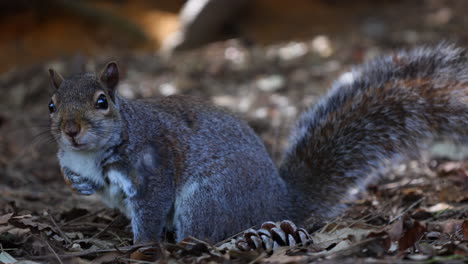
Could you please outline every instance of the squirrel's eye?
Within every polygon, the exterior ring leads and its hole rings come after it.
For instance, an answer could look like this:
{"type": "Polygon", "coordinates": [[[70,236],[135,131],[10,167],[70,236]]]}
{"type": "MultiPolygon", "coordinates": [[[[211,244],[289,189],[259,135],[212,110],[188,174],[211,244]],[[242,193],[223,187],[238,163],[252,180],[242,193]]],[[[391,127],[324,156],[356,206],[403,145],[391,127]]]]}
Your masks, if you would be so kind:
{"type": "Polygon", "coordinates": [[[104,110],[108,108],[108,104],[106,96],[103,94],[101,94],[98,98],[96,102],[95,108],[96,107],[98,109],[102,109],[104,110]]]}
{"type": "Polygon", "coordinates": [[[54,113],[56,110],[55,104],[54,104],[52,100],[48,103],[50,104],[48,106],[50,113],[54,113]]]}

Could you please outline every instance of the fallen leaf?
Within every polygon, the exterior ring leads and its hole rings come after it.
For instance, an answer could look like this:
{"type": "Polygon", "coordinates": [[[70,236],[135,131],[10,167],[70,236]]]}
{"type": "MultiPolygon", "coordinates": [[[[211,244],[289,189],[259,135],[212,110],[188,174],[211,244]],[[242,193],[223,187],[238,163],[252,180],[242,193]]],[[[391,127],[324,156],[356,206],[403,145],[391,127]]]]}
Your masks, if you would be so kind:
{"type": "Polygon", "coordinates": [[[432,244],[433,243],[422,242],[418,244],[418,249],[420,254],[428,255],[429,256],[433,256],[437,254],[437,252],[434,248],[432,244]]]}
{"type": "Polygon", "coordinates": [[[461,187],[460,189],[459,186],[448,185],[450,186],[442,186],[438,192],[438,197],[439,201],[451,202],[455,202],[463,198],[465,192],[461,187]]]}
{"type": "Polygon", "coordinates": [[[388,233],[386,231],[382,231],[377,233],[373,232],[369,233],[370,234],[366,237],[368,238],[372,238],[373,237],[378,238],[377,242],[379,242],[379,244],[382,248],[384,252],[386,252],[390,249],[391,243],[392,242],[390,237],[388,233]]]}
{"type": "Polygon", "coordinates": [[[40,231],[46,229],[54,230],[55,229],[51,226],[47,224],[39,222],[34,221],[32,218],[23,218],[18,220],[17,222],[25,226],[30,227],[36,229],[40,231]]]}
{"type": "Polygon", "coordinates": [[[427,224],[427,231],[429,232],[428,235],[432,235],[432,233],[437,233],[444,234],[446,238],[447,237],[451,237],[458,234],[460,235],[460,240],[463,236],[463,223],[467,220],[453,219],[449,219],[444,221],[438,222],[431,222],[427,224]]]}
{"type": "Polygon", "coordinates": [[[31,243],[32,251],[33,253],[37,255],[43,255],[44,253],[49,251],[46,244],[43,242],[39,240],[35,240],[31,243]]]}
{"type": "Polygon", "coordinates": [[[404,216],[403,216],[391,225],[388,231],[389,236],[392,241],[397,241],[402,237],[403,233],[403,228],[404,216]]]}
{"type": "Polygon", "coordinates": [[[20,215],[12,217],[14,219],[19,219],[30,218],[33,216],[31,214],[28,214],[24,215],[20,215]]]}
{"type": "Polygon", "coordinates": [[[453,207],[448,204],[444,203],[439,203],[437,204],[432,206],[428,208],[428,211],[433,213],[435,212],[444,211],[442,210],[452,209],[453,207]]]}
{"type": "Polygon", "coordinates": [[[420,199],[424,196],[424,192],[419,188],[408,188],[403,190],[402,191],[403,197],[402,197],[404,202],[409,203],[414,202],[420,199]]]}
{"type": "Polygon", "coordinates": [[[463,239],[466,241],[468,241],[468,220],[464,220],[463,225],[462,223],[462,227],[463,239]]]}
{"type": "Polygon", "coordinates": [[[17,261],[16,259],[11,256],[11,255],[4,251],[3,250],[0,254],[0,263],[8,264],[12,263],[16,263],[17,261]]]}
{"type": "Polygon", "coordinates": [[[0,225],[3,224],[9,223],[8,222],[13,215],[15,213],[10,213],[8,214],[7,214],[0,216],[0,225]]]}
{"type": "Polygon", "coordinates": [[[403,251],[413,246],[423,235],[426,231],[426,227],[418,221],[414,221],[413,226],[408,229],[403,236],[399,239],[398,244],[400,252],[401,251],[403,251]]]}
{"type": "Polygon", "coordinates": [[[162,250],[160,246],[154,246],[150,247],[142,247],[131,253],[130,257],[132,260],[143,261],[154,261],[158,259],[158,258],[162,256],[162,250]]]}
{"type": "Polygon", "coordinates": [[[424,220],[429,218],[433,216],[433,213],[427,211],[427,210],[420,208],[418,208],[414,210],[411,216],[413,219],[420,220],[424,220]]]}
{"type": "MultiPolygon", "coordinates": [[[[351,228],[347,227],[345,228],[338,229],[331,232],[317,232],[311,235],[313,242],[317,245],[323,248],[329,248],[333,243],[338,244],[342,241],[348,241],[353,240],[353,243],[361,241],[364,238],[371,232],[378,232],[378,230],[372,229],[367,229],[351,228]]],[[[346,245],[345,243],[340,246],[346,245]]]]}
{"type": "Polygon", "coordinates": [[[354,243],[348,240],[343,240],[339,242],[334,246],[334,247],[328,250],[328,253],[337,252],[343,250],[345,250],[353,246],[354,244],[354,243]]]}
{"type": "Polygon", "coordinates": [[[442,233],[450,234],[454,234],[459,230],[462,228],[463,220],[451,219],[448,220],[440,223],[442,233]]]}
{"type": "Polygon", "coordinates": [[[462,168],[460,162],[446,162],[442,164],[437,168],[437,172],[439,173],[439,176],[446,176],[462,168]]]}
{"type": "Polygon", "coordinates": [[[412,254],[408,256],[409,259],[417,261],[421,261],[429,259],[430,256],[421,254],[412,254]]]}

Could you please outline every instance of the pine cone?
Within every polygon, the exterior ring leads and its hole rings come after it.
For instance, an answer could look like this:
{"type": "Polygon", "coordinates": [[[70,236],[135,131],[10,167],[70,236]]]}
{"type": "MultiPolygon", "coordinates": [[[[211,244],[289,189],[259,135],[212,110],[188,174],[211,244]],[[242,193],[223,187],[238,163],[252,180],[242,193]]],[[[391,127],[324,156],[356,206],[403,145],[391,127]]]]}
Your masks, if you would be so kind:
{"type": "Polygon", "coordinates": [[[284,246],[294,246],[297,244],[303,244],[311,240],[309,233],[304,228],[297,228],[295,224],[289,220],[285,220],[280,222],[264,222],[259,230],[250,229],[246,230],[243,234],[238,237],[234,238],[230,241],[221,245],[219,249],[235,249],[243,251],[254,250],[262,248],[263,249],[270,252],[275,250],[276,248],[284,246]]]}

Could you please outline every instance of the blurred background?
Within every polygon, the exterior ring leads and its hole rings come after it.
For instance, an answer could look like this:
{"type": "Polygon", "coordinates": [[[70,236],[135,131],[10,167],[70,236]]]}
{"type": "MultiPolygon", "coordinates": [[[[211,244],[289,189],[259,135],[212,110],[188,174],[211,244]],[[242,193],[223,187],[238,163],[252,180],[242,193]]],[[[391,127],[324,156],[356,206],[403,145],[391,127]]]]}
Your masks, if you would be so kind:
{"type": "MultiPolygon", "coordinates": [[[[183,94],[198,96],[230,110],[249,123],[261,137],[274,160],[279,162],[290,130],[298,114],[315,103],[337,77],[355,65],[383,54],[420,45],[433,45],[445,40],[466,48],[468,41],[468,1],[458,0],[178,0],[0,0],[0,217],[12,212],[29,222],[7,236],[0,229],[0,246],[15,257],[50,255],[51,246],[32,233],[58,223],[83,249],[106,248],[131,244],[132,235],[125,223],[116,225],[117,213],[105,209],[95,196],[85,197],[73,194],[62,179],[56,157],[57,147],[49,132],[48,102],[52,93],[47,70],[52,67],[65,77],[84,71],[99,71],[110,59],[118,62],[123,76],[117,90],[126,98],[140,98],[161,95],[183,94]]],[[[441,202],[459,202],[467,199],[468,177],[462,163],[447,163],[455,175],[453,182],[446,175],[435,172],[439,163],[430,161],[431,167],[403,167],[401,182],[370,186],[370,193],[382,198],[382,204],[407,197],[410,203],[426,195],[427,206],[441,202]],[[387,191],[404,187],[402,193],[378,194],[378,185],[387,191]],[[409,176],[422,186],[413,187],[409,176]],[[416,172],[408,173],[405,169],[414,168],[416,172]]],[[[363,206],[349,212],[367,212],[371,219],[384,219],[406,206],[381,207],[381,214],[376,214],[375,203],[362,201],[363,206]]],[[[58,253],[70,250],[71,244],[54,235],[49,241],[58,253]]],[[[458,218],[463,219],[463,213],[455,212],[458,218]]],[[[359,213],[352,219],[364,219],[359,213]]]]}
{"type": "Polygon", "coordinates": [[[52,91],[49,86],[47,69],[52,67],[66,77],[81,71],[98,71],[110,60],[118,60],[124,76],[119,86],[120,93],[130,99],[157,95],[186,94],[201,96],[236,113],[247,121],[263,139],[275,160],[279,160],[289,130],[298,113],[318,100],[334,79],[354,65],[392,50],[449,41],[464,47],[468,40],[468,0],[290,0],[93,0],[16,0],[0,2],[0,192],[4,203],[14,201],[17,207],[58,210],[62,207],[70,208],[85,199],[72,196],[62,181],[55,156],[56,147],[49,134],[47,105],[52,91]]]}
{"type": "Polygon", "coordinates": [[[281,0],[193,0],[189,1],[179,0],[46,0],[40,1],[26,0],[0,1],[0,72],[44,61],[81,54],[92,57],[108,55],[120,56],[124,53],[144,52],[151,53],[162,49],[169,52],[197,48],[210,42],[234,38],[239,40],[245,45],[262,46],[291,41],[313,40],[319,36],[325,37],[317,40],[314,47],[321,50],[321,55],[333,55],[332,50],[324,51],[324,44],[329,44],[336,48],[349,48],[358,49],[373,44],[396,46],[437,41],[442,38],[446,39],[465,40],[464,24],[468,4],[459,0],[417,0],[413,1],[393,0],[296,0],[285,2],[281,0]],[[323,39],[333,43],[324,43],[323,39]]]}

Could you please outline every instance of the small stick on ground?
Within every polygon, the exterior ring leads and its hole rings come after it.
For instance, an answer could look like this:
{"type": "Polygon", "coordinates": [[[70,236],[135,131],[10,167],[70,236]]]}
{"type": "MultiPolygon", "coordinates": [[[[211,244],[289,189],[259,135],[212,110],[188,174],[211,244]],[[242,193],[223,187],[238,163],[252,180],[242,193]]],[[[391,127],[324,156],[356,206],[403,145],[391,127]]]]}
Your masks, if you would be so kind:
{"type": "Polygon", "coordinates": [[[105,211],[105,209],[101,209],[101,210],[96,211],[92,213],[89,213],[85,215],[78,217],[67,222],[60,225],[62,227],[70,224],[81,220],[89,217],[94,216],[104,211],[105,211]]]}
{"type": "Polygon", "coordinates": [[[410,210],[420,203],[426,198],[424,197],[422,197],[416,201],[408,207],[395,217],[391,219],[390,218],[389,224],[393,223],[394,221],[398,219],[405,214],[410,210]]]}
{"type": "Polygon", "coordinates": [[[59,233],[61,237],[65,240],[68,245],[71,245],[72,243],[72,242],[68,237],[61,229],[57,224],[50,213],[49,214],[49,218],[59,233]]]}
{"type": "Polygon", "coordinates": [[[48,242],[46,239],[42,239],[42,241],[44,241],[50,250],[53,254],[60,264],[63,264],[62,260],[60,258],[53,248],[52,247],[48,242]]]}
{"type": "Polygon", "coordinates": [[[115,223],[115,221],[116,221],[118,217],[115,218],[103,229],[91,237],[90,239],[95,239],[108,230],[113,223],[115,223]]]}

